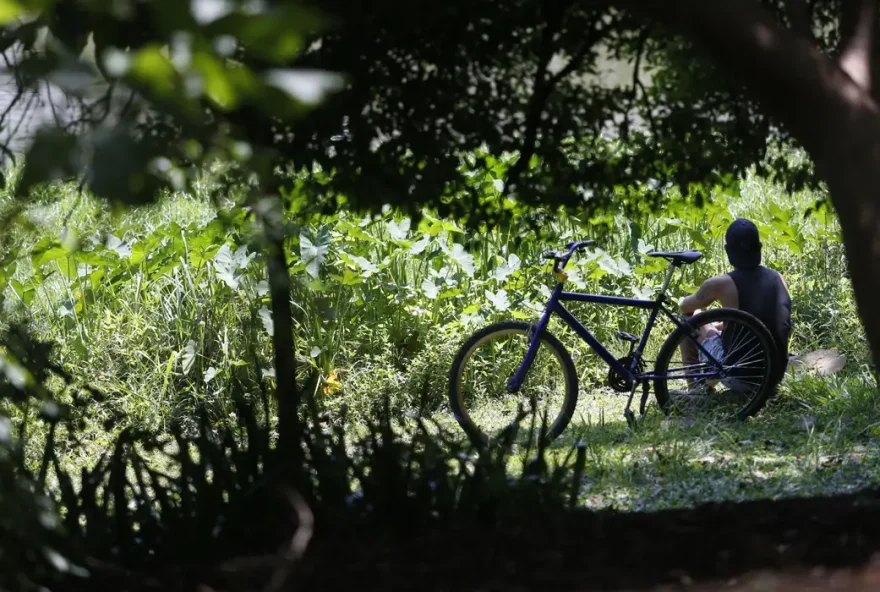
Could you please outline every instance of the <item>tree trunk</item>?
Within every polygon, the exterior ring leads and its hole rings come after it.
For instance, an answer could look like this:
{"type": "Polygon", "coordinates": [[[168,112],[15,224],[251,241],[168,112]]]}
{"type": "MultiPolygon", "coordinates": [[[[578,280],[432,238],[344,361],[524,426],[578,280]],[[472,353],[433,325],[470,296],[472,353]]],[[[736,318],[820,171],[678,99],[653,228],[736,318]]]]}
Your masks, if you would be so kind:
{"type": "Polygon", "coordinates": [[[863,88],[809,40],[786,29],[755,2],[743,0],[679,0],[667,2],[652,0],[629,0],[622,3],[632,10],[643,13],[679,31],[705,48],[712,57],[740,81],[805,147],[828,184],[832,203],[840,220],[856,302],[871,349],[875,367],[880,367],[880,309],[876,301],[880,295],[880,108],[867,88],[863,88]]]}
{"type": "Polygon", "coordinates": [[[828,138],[827,150],[814,151],[817,164],[828,183],[832,200],[840,220],[851,279],[859,312],[872,352],[875,369],[880,368],[880,278],[880,115],[875,113],[871,116],[843,122],[835,135],[828,138]]]}
{"type": "Polygon", "coordinates": [[[299,450],[301,438],[301,427],[298,415],[301,395],[296,379],[295,343],[293,333],[293,319],[290,301],[290,278],[288,264],[284,246],[284,227],[283,210],[280,199],[275,198],[272,205],[263,216],[267,246],[268,266],[270,293],[274,331],[273,337],[274,363],[276,378],[276,396],[279,414],[278,434],[279,438],[277,450],[280,456],[289,460],[290,466],[298,465],[300,458],[299,450]]]}

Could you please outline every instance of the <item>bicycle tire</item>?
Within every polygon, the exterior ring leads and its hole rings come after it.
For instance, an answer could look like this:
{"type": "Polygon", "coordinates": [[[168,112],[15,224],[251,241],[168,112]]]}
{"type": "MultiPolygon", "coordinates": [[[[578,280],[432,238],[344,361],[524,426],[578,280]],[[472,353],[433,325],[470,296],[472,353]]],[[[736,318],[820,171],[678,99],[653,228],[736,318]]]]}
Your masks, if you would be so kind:
{"type": "MultiPolygon", "coordinates": [[[[762,346],[771,352],[768,372],[760,390],[745,407],[735,414],[736,419],[743,420],[756,414],[765,404],[776,385],[773,379],[777,370],[776,346],[771,334],[764,324],[755,316],[742,310],[727,308],[717,308],[701,312],[688,320],[688,326],[677,327],[665,340],[658,354],[655,364],[655,375],[665,374],[671,359],[681,339],[702,324],[722,322],[728,320],[743,324],[755,332],[762,346]]],[[[665,413],[669,412],[669,393],[667,380],[656,380],[654,387],[655,397],[659,406],[665,413]]]]}
{"type": "MultiPolygon", "coordinates": [[[[535,329],[535,325],[522,321],[502,321],[482,328],[469,337],[459,349],[451,365],[449,374],[448,397],[450,408],[460,426],[469,437],[484,444],[489,444],[491,440],[470,418],[462,404],[461,389],[461,381],[463,370],[463,364],[471,352],[489,336],[496,333],[509,332],[519,332],[527,334],[535,329]]],[[[568,351],[562,343],[545,329],[540,338],[541,346],[546,346],[555,353],[562,365],[566,387],[562,408],[550,426],[545,436],[548,441],[557,438],[565,429],[572,419],[576,407],[578,395],[578,377],[573,361],[568,351]]]]}

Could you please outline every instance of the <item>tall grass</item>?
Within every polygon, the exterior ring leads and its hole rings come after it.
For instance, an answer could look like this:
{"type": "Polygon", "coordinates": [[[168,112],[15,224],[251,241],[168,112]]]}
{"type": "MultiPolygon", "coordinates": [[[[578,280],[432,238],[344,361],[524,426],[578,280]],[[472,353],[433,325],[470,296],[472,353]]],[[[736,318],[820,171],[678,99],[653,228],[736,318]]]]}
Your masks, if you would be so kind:
{"type": "MultiPolygon", "coordinates": [[[[366,217],[343,211],[294,228],[290,249],[298,358],[302,372],[319,373],[318,396],[331,415],[345,408],[356,418],[371,417],[379,404],[377,393],[390,393],[395,411],[413,409],[422,401],[442,405],[446,370],[458,344],[481,324],[503,318],[535,319],[554,281],[540,255],[572,238],[599,237],[598,247],[572,262],[569,282],[574,290],[649,297],[660,283],[666,262],[645,256],[649,250],[701,249],[706,257],[677,273],[670,296],[680,299],[709,276],[727,270],[722,237],[727,224],[738,216],[751,218],[761,230],[766,264],[784,273],[794,302],[793,352],[833,346],[848,356],[851,368],[868,364],[867,350],[852,298],[837,220],[823,208],[807,214],[819,196],[807,193],[791,195],[755,176],[742,181],[740,195],[719,195],[704,209],[682,206],[632,220],[618,214],[605,220],[610,226],[576,216],[550,217],[537,234],[514,225],[472,235],[452,220],[426,215],[417,223],[392,210],[366,217]]],[[[79,378],[98,384],[110,395],[105,420],[154,427],[168,421],[190,422],[195,408],[207,406],[216,422],[234,412],[229,397],[232,382],[245,368],[255,389],[274,380],[268,346],[272,328],[264,261],[251,242],[253,227],[243,212],[229,221],[214,214],[210,180],[199,195],[171,195],[153,207],[117,214],[67,185],[52,186],[5,239],[3,254],[18,264],[2,285],[4,321],[26,320],[45,338],[59,341],[58,359],[79,378]]],[[[581,305],[574,310],[605,344],[613,345],[616,330],[641,331],[643,312],[581,305]]],[[[606,371],[570,334],[553,325],[573,353],[586,390],[598,384],[606,371]]],[[[491,178],[482,184],[486,199],[501,199],[491,178]]]]}

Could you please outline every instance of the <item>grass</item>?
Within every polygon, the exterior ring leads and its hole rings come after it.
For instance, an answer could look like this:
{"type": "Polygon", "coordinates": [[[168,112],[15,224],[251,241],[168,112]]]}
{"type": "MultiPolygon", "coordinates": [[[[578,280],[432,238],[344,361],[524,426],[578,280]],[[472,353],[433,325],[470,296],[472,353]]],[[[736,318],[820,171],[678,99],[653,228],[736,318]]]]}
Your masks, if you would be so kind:
{"type": "MultiPolygon", "coordinates": [[[[872,377],[853,373],[824,377],[803,372],[786,377],[777,396],[757,415],[745,421],[717,423],[667,418],[651,402],[644,420],[633,432],[622,417],[626,396],[603,388],[581,393],[574,419],[562,436],[551,444],[550,457],[561,461],[573,446],[585,447],[587,455],[582,500],[584,507],[624,510],[653,510],[689,507],[711,501],[737,501],[798,496],[819,496],[849,492],[880,484],[880,405],[872,377]]],[[[454,421],[443,413],[434,416],[440,424],[454,430],[454,421]]],[[[516,469],[523,469],[521,456],[516,469]]]]}
{"type": "MultiPolygon", "coordinates": [[[[621,415],[626,398],[599,388],[606,369],[568,332],[552,327],[573,354],[583,390],[575,419],[551,453],[561,459],[578,442],[588,451],[583,503],[590,507],[649,509],[692,505],[698,501],[831,493],[878,482],[876,446],[880,425],[866,344],[852,298],[837,222],[827,211],[804,215],[819,196],[812,194],[787,195],[761,179],[749,177],[737,196],[719,195],[705,210],[678,208],[637,220],[614,215],[603,233],[597,221],[570,216],[545,222],[545,237],[512,229],[487,229],[477,243],[453,221],[427,217],[416,224],[391,211],[365,218],[346,211],[294,227],[289,243],[300,369],[319,375],[317,398],[332,421],[357,434],[382,408],[382,395],[389,395],[393,414],[400,419],[426,399],[429,413],[446,425],[452,421],[444,406],[448,365],[465,337],[488,322],[509,318],[534,319],[553,283],[539,255],[573,238],[597,236],[601,248],[572,262],[572,289],[629,296],[650,294],[661,280],[664,267],[643,256],[647,250],[700,248],[706,257],[676,275],[671,296],[679,299],[711,275],[726,270],[722,246],[725,224],[738,215],[754,219],[761,229],[767,264],[784,272],[793,297],[795,332],[791,350],[798,354],[822,347],[838,348],[849,358],[846,370],[837,377],[789,376],[778,398],[756,417],[742,424],[683,424],[663,420],[653,406],[640,430],[630,433],[621,415]]],[[[91,405],[82,446],[60,442],[70,466],[87,465],[124,426],[163,430],[174,423],[195,430],[195,409],[206,408],[216,426],[234,415],[229,393],[239,379],[251,394],[272,386],[270,338],[272,323],[265,286],[265,264],[250,244],[253,228],[242,218],[220,227],[209,199],[216,191],[207,180],[198,195],[170,195],[155,206],[116,213],[62,184],[48,188],[0,241],[8,277],[0,277],[2,322],[23,321],[42,338],[58,342],[54,358],[80,380],[107,392],[108,400],[91,405]],[[74,233],[82,251],[67,248],[74,233]],[[124,242],[107,244],[107,233],[124,242]]],[[[574,305],[573,310],[608,345],[617,329],[638,333],[644,322],[643,314],[574,305]]],[[[38,412],[9,410],[16,428],[38,412]]],[[[0,194],[0,214],[11,208],[11,198],[0,194]]]]}

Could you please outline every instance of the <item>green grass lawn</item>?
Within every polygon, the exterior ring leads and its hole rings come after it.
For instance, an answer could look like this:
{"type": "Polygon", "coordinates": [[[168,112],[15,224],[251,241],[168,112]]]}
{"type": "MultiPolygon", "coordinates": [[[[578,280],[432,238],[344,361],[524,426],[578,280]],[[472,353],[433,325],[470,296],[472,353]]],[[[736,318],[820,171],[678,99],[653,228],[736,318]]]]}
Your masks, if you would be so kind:
{"type": "MultiPolygon", "coordinates": [[[[582,394],[573,420],[562,436],[550,444],[550,458],[561,462],[575,445],[584,446],[588,453],[581,501],[586,507],[625,510],[651,510],[688,507],[711,501],[826,495],[880,485],[880,403],[870,377],[852,373],[823,377],[803,373],[785,378],[778,395],[758,415],[743,422],[712,423],[696,420],[666,418],[651,400],[645,418],[635,431],[630,430],[622,414],[627,396],[604,389],[582,394]]],[[[433,419],[458,436],[457,426],[448,413],[438,412],[433,419]]],[[[516,473],[522,466],[521,454],[512,467],[516,473]]]]}

